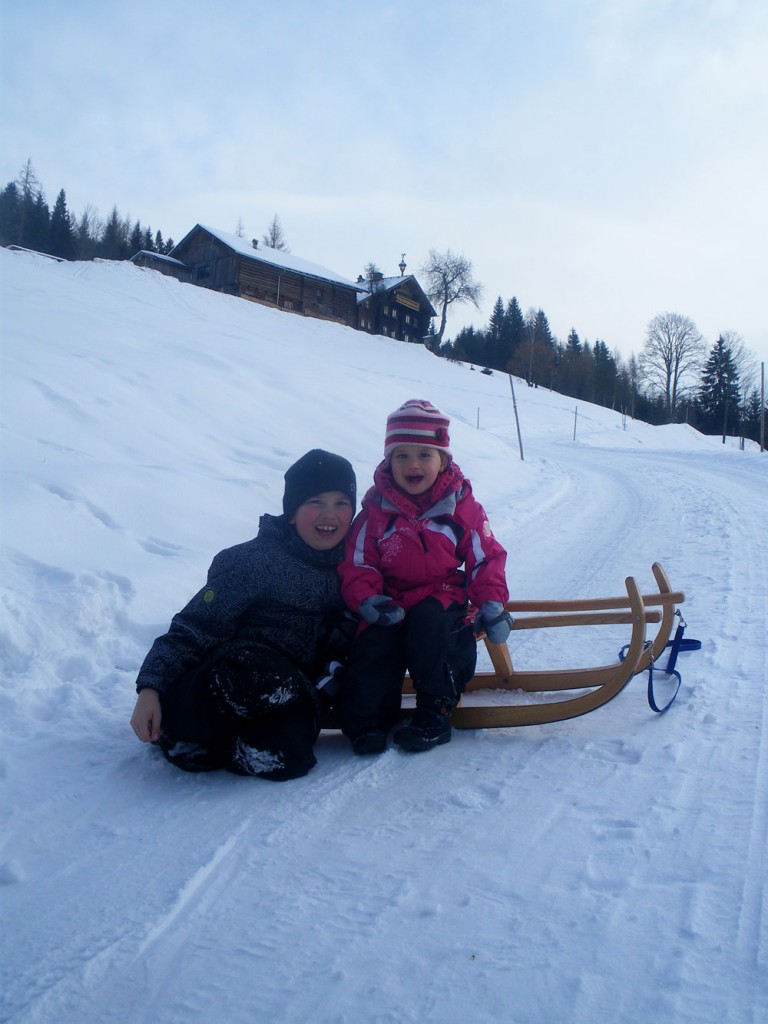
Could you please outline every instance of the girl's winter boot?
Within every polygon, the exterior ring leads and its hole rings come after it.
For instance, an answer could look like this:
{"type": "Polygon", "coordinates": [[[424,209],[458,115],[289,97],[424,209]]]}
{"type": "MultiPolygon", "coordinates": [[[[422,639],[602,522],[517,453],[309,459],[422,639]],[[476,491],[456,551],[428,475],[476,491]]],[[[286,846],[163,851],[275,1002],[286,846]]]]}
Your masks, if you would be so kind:
{"type": "Polygon", "coordinates": [[[449,742],[451,738],[451,717],[454,707],[447,701],[435,701],[425,704],[421,700],[417,700],[417,707],[412,718],[408,724],[395,731],[393,738],[395,744],[404,750],[412,752],[421,752],[449,742]]]}

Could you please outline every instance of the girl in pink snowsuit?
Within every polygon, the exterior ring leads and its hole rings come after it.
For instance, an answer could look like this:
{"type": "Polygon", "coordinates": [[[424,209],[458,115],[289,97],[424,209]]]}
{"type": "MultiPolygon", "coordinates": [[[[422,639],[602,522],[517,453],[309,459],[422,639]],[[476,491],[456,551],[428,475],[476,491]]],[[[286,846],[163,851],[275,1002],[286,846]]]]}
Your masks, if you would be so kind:
{"type": "Polygon", "coordinates": [[[505,574],[506,553],[493,535],[484,510],[473,496],[471,485],[454,462],[449,449],[448,418],[427,401],[410,400],[388,417],[384,456],[347,539],[345,557],[340,569],[343,597],[349,608],[363,619],[347,665],[341,707],[342,728],[358,754],[380,753],[387,748],[386,734],[399,719],[402,680],[407,669],[416,690],[416,709],[410,723],[396,730],[393,741],[404,750],[423,751],[451,740],[450,717],[476,666],[476,642],[467,619],[468,600],[480,610],[474,627],[495,642],[504,642],[511,627],[511,618],[504,608],[508,595],[505,574]]]}

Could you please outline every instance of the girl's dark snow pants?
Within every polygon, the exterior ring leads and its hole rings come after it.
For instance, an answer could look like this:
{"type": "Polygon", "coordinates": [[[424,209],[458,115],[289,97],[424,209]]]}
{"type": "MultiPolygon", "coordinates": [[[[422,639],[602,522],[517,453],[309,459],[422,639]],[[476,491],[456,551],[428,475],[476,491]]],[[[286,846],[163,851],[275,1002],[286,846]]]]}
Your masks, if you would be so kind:
{"type": "Polygon", "coordinates": [[[429,597],[409,610],[403,622],[395,626],[366,626],[355,639],[345,673],[341,703],[341,722],[343,732],[352,739],[370,730],[389,731],[399,719],[402,683],[406,670],[410,673],[417,695],[455,706],[466,684],[474,674],[477,655],[476,642],[470,625],[465,623],[466,608],[454,605],[446,609],[434,598],[429,597]]]}

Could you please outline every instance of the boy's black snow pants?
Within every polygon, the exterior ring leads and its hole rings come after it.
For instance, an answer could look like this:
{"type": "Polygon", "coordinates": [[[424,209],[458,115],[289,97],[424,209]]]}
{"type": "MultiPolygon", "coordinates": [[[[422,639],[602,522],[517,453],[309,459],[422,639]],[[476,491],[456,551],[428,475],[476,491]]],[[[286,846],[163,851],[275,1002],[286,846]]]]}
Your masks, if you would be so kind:
{"type": "Polygon", "coordinates": [[[313,746],[319,732],[319,717],[314,688],[307,676],[284,656],[262,645],[233,642],[217,651],[199,667],[183,676],[160,695],[163,735],[159,744],[166,758],[179,767],[189,771],[207,771],[222,768],[241,774],[258,776],[274,780],[283,780],[305,775],[316,763],[313,746]]]}
{"type": "Polygon", "coordinates": [[[345,672],[340,705],[342,730],[352,740],[370,730],[389,731],[399,719],[402,683],[406,670],[410,673],[418,701],[428,699],[454,708],[467,682],[474,676],[477,654],[476,643],[471,626],[465,623],[466,607],[453,605],[446,609],[431,596],[409,610],[403,622],[395,626],[366,626],[355,638],[345,672]]]}

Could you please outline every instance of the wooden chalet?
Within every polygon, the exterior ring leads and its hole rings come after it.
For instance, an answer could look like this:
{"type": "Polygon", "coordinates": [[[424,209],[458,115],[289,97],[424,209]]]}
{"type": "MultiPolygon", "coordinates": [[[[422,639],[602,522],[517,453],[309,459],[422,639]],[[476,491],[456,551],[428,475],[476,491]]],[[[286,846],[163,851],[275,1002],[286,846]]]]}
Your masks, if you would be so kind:
{"type": "Polygon", "coordinates": [[[281,251],[197,224],[172,250],[171,255],[189,269],[191,283],[267,305],[301,314],[357,327],[357,284],[325,268],[281,251]]]}
{"type": "Polygon", "coordinates": [[[179,260],[162,254],[142,249],[129,260],[137,266],[160,271],[165,275],[173,277],[183,282],[190,282],[191,276],[189,269],[179,260]]]}
{"type": "Polygon", "coordinates": [[[197,224],[172,250],[168,257],[142,250],[131,259],[138,266],[155,269],[190,283],[298,314],[337,322],[371,334],[381,334],[401,341],[421,343],[436,312],[413,275],[405,275],[405,263],[400,264],[401,276],[388,278],[376,273],[369,281],[360,277],[354,282],[332,271],[283,251],[197,224]]]}
{"type": "Polygon", "coordinates": [[[378,273],[369,282],[358,277],[358,285],[363,290],[359,296],[358,329],[408,342],[422,343],[429,329],[430,320],[436,316],[436,312],[414,276],[404,274],[405,264],[401,263],[402,276],[387,278],[378,273]]]}

